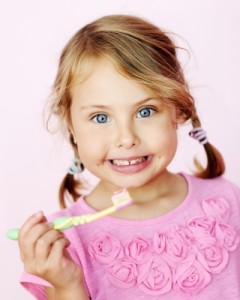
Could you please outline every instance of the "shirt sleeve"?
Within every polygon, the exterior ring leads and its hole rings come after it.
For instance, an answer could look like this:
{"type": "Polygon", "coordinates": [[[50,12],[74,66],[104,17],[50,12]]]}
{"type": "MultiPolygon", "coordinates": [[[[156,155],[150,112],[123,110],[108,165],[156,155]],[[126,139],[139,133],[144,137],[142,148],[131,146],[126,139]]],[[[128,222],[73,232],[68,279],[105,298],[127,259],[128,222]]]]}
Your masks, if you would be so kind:
{"type": "Polygon", "coordinates": [[[52,287],[50,283],[41,278],[34,275],[30,274],[24,271],[20,279],[20,281],[21,285],[33,295],[36,299],[41,300],[47,300],[47,297],[45,288],[48,287],[52,287]]]}

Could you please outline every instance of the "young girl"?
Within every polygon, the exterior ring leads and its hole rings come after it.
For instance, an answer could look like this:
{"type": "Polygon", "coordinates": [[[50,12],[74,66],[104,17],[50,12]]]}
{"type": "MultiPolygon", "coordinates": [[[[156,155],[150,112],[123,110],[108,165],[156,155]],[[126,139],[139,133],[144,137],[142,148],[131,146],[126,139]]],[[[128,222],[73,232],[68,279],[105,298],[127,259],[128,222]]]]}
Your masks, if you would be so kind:
{"type": "Polygon", "coordinates": [[[198,299],[240,299],[240,248],[239,244],[240,222],[240,189],[220,176],[224,173],[224,163],[220,154],[208,140],[197,113],[180,65],[176,56],[176,47],[173,42],[163,31],[147,21],[128,15],[114,15],[101,18],[87,25],[76,33],[67,44],[61,55],[58,72],[53,88],[54,94],[51,113],[57,115],[68,130],[70,142],[75,154],[75,164],[71,166],[60,188],[60,203],[64,209],[47,218],[40,212],[29,218],[20,229],[19,246],[25,271],[20,282],[38,299],[91,299],[95,300],[122,299],[198,299]],[[207,155],[207,167],[201,168],[194,176],[183,173],[174,174],[168,171],[168,166],[174,157],[177,147],[177,127],[190,119],[193,128],[189,134],[201,143],[207,155]],[[118,211],[112,215],[87,224],[73,227],[63,232],[53,229],[51,221],[60,216],[71,216],[93,213],[110,207],[112,194],[124,188],[128,190],[133,200],[133,204],[118,211]],[[78,173],[85,168],[99,178],[98,185],[87,195],[81,196],[79,192],[80,185],[78,173]],[[70,195],[76,203],[66,208],[64,199],[70,195]]]}

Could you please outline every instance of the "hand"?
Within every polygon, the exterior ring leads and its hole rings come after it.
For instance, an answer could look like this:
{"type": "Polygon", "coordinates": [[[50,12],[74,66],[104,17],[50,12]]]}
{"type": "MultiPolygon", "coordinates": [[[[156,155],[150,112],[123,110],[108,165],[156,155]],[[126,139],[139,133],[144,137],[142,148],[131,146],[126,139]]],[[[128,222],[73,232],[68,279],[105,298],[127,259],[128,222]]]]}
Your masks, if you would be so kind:
{"type": "Polygon", "coordinates": [[[40,277],[48,281],[54,288],[61,289],[67,289],[71,287],[75,287],[79,284],[83,284],[84,280],[82,270],[71,258],[65,248],[70,244],[62,232],[53,229],[51,224],[47,222],[45,217],[41,211],[28,219],[21,228],[19,234],[19,245],[21,257],[24,264],[25,271],[29,273],[40,277]]]}

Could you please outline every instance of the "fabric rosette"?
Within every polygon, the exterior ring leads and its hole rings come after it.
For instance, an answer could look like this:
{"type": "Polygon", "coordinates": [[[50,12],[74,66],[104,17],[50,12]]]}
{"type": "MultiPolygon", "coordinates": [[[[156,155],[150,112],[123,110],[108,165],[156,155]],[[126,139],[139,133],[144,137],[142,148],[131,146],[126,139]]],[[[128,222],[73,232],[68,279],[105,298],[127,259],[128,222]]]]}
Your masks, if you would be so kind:
{"type": "Polygon", "coordinates": [[[224,248],[218,243],[217,242],[213,244],[208,243],[204,245],[202,244],[200,248],[199,247],[196,253],[197,253],[197,258],[201,265],[205,267],[205,269],[211,273],[219,273],[223,271],[228,263],[229,255],[228,251],[224,248]]]}
{"type": "Polygon", "coordinates": [[[198,294],[210,284],[213,274],[221,273],[226,267],[228,263],[230,252],[235,251],[240,242],[239,235],[231,226],[225,223],[229,220],[230,213],[229,204],[224,198],[219,197],[202,201],[202,205],[203,215],[198,216],[181,225],[173,224],[161,231],[153,233],[152,237],[136,236],[131,238],[128,242],[122,241],[123,244],[114,236],[109,233],[101,232],[94,236],[88,248],[91,257],[102,264],[107,272],[107,276],[112,284],[116,287],[121,288],[128,288],[135,287],[141,290],[145,294],[154,296],[163,295],[172,290],[180,294],[187,296],[194,296],[198,294]]]}
{"type": "Polygon", "coordinates": [[[169,232],[165,232],[163,233],[159,232],[154,235],[154,249],[157,254],[161,255],[162,258],[166,261],[169,266],[173,267],[179,262],[185,259],[188,253],[189,246],[188,241],[192,238],[188,231],[186,227],[181,227],[181,231],[179,227],[173,227],[169,232]]]}
{"type": "Polygon", "coordinates": [[[209,216],[200,216],[202,217],[197,217],[193,219],[188,222],[188,227],[191,231],[195,237],[196,243],[200,244],[204,244],[208,243],[212,244],[216,241],[215,234],[215,229],[216,221],[213,217],[209,216]]]}
{"type": "Polygon", "coordinates": [[[127,245],[125,249],[126,256],[129,260],[134,262],[137,264],[142,264],[149,260],[152,255],[151,242],[150,240],[137,236],[138,237],[134,237],[127,245]]]}
{"type": "Polygon", "coordinates": [[[136,264],[133,262],[128,261],[123,259],[124,260],[119,260],[114,262],[108,269],[108,271],[107,275],[112,284],[120,288],[128,288],[132,287],[136,285],[137,281],[138,272],[136,264]]]}
{"type": "Polygon", "coordinates": [[[211,276],[197,259],[197,255],[195,253],[191,253],[186,259],[178,264],[173,270],[173,289],[177,292],[181,294],[194,296],[198,294],[202,290],[209,284],[211,280],[211,276]]]}
{"type": "Polygon", "coordinates": [[[217,197],[219,198],[214,198],[206,199],[202,201],[202,208],[205,213],[209,216],[212,216],[221,222],[225,222],[229,221],[230,213],[230,208],[229,204],[226,199],[222,197],[217,197]]]}
{"type": "Polygon", "coordinates": [[[239,243],[239,237],[236,231],[230,226],[226,224],[218,223],[217,222],[215,231],[216,233],[216,238],[219,242],[226,250],[230,252],[234,251],[237,247],[239,243]]]}
{"type": "Polygon", "coordinates": [[[102,232],[104,233],[100,233],[90,242],[88,250],[91,256],[99,262],[103,264],[110,264],[117,259],[121,259],[124,255],[123,248],[120,242],[117,238],[110,234],[106,233],[102,232]]]}
{"type": "Polygon", "coordinates": [[[139,289],[143,291],[145,293],[151,295],[161,295],[166,293],[170,291],[172,287],[172,274],[170,269],[166,262],[158,256],[155,255],[154,257],[144,264],[139,266],[138,269],[139,273],[138,278],[138,285],[139,289]]]}

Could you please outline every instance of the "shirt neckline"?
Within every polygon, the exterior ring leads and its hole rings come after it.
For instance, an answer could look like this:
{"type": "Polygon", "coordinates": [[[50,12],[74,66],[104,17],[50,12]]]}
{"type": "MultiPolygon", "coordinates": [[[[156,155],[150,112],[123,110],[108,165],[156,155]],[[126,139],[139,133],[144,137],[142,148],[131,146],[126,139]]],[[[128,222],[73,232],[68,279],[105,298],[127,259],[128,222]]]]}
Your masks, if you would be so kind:
{"type": "MultiPolygon", "coordinates": [[[[179,173],[177,173],[185,179],[187,183],[188,191],[186,196],[182,202],[176,207],[170,211],[160,216],[156,217],[136,220],[137,219],[126,219],[109,216],[103,217],[105,218],[99,219],[103,222],[119,224],[124,225],[152,225],[152,224],[165,222],[169,220],[169,219],[172,220],[177,216],[182,214],[180,213],[190,206],[193,192],[192,185],[192,176],[187,174],[183,172],[179,173]]],[[[97,211],[87,204],[84,199],[83,195],[77,202],[81,207],[84,211],[86,213],[97,213],[97,211]]]]}

